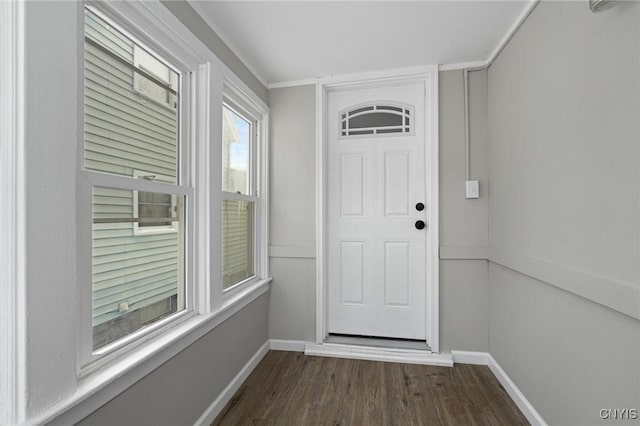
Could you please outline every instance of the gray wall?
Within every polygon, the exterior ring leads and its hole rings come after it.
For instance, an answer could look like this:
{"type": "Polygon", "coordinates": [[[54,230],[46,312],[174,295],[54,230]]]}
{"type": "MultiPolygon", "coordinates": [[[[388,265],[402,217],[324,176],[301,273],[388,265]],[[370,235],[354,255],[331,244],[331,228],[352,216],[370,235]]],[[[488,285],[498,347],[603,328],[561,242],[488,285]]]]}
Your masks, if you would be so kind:
{"type": "Polygon", "coordinates": [[[220,38],[194,9],[184,0],[161,0],[161,3],[168,9],[187,27],[224,63],[267,104],[269,103],[267,89],[235,54],[220,38]]]}
{"type": "Polygon", "coordinates": [[[269,338],[276,339],[315,341],[315,222],[316,218],[315,199],[315,85],[270,90],[269,94],[271,111],[270,136],[271,149],[270,154],[270,266],[273,279],[271,290],[269,317],[269,338]]]}
{"type": "Polygon", "coordinates": [[[441,247],[440,278],[440,314],[441,351],[455,350],[488,351],[488,269],[487,261],[469,252],[468,248],[483,247],[488,244],[488,206],[487,175],[487,130],[486,126],[487,78],[486,71],[470,72],[469,77],[470,159],[471,179],[480,181],[480,199],[465,199],[465,143],[463,71],[449,71],[439,73],[440,187],[440,243],[441,247]]]}
{"type": "Polygon", "coordinates": [[[632,308],[627,315],[602,305],[640,307],[639,275],[640,159],[639,153],[640,3],[622,1],[600,14],[592,14],[585,2],[541,2],[489,70],[489,95],[490,247],[502,256],[502,266],[492,263],[489,270],[489,351],[549,424],[598,424],[600,408],[640,408],[640,321],[632,308]],[[623,291],[632,296],[623,301],[623,291]]]}
{"type": "MultiPolygon", "coordinates": [[[[441,350],[448,351],[452,349],[488,351],[488,273],[486,260],[465,259],[464,248],[488,245],[487,193],[482,186],[487,182],[486,142],[487,71],[471,73],[470,82],[472,157],[472,177],[481,181],[481,197],[475,201],[464,198],[465,162],[463,83],[462,71],[440,72],[440,137],[441,245],[447,246],[449,257],[464,259],[441,260],[441,350]]],[[[272,89],[269,94],[271,111],[271,272],[273,279],[270,301],[269,326],[269,338],[276,339],[315,341],[315,331],[315,91],[314,86],[272,89]]]]}
{"type": "Polygon", "coordinates": [[[212,331],[83,420],[80,425],[192,425],[224,389],[233,378],[267,340],[267,325],[265,320],[268,307],[268,295],[265,294],[237,313],[212,331]]]}

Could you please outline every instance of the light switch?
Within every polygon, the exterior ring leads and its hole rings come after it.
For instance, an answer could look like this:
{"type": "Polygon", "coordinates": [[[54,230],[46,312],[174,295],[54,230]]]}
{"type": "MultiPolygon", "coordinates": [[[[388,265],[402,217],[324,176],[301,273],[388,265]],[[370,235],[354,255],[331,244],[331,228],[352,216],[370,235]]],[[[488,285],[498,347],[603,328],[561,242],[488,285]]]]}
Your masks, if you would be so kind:
{"type": "Polygon", "coordinates": [[[471,181],[466,181],[465,185],[466,189],[466,198],[469,199],[475,199],[479,198],[479,181],[475,180],[469,180],[471,181]]]}

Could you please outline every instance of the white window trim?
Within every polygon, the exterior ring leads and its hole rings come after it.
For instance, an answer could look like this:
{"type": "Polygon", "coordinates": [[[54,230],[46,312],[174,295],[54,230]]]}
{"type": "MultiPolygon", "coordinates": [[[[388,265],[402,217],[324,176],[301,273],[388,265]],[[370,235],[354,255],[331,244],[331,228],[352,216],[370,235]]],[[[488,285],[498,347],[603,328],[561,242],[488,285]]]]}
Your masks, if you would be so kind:
{"type": "MultiPolygon", "coordinates": [[[[31,405],[27,416],[27,396],[26,368],[14,370],[18,385],[8,388],[16,391],[15,409],[3,417],[30,424],[42,424],[55,420],[60,423],[76,423],[206,334],[267,291],[269,287],[266,225],[259,230],[260,259],[259,264],[262,278],[223,299],[221,290],[210,284],[214,271],[220,271],[220,249],[211,241],[220,241],[220,232],[213,225],[220,209],[220,194],[210,188],[221,188],[220,155],[215,148],[220,146],[221,113],[223,85],[232,86],[264,112],[260,131],[265,144],[259,148],[261,161],[259,169],[263,194],[261,223],[267,224],[268,201],[267,186],[267,133],[268,107],[251,90],[172,14],[158,2],[113,2],[87,2],[113,19],[138,28],[146,34],[159,30],[165,31],[162,43],[170,48],[185,43],[190,47],[185,53],[196,59],[198,84],[205,89],[194,94],[193,103],[199,106],[200,114],[190,124],[191,130],[198,140],[197,150],[190,152],[192,168],[191,174],[182,177],[193,185],[195,204],[191,210],[191,235],[203,235],[194,243],[196,247],[192,255],[195,264],[190,279],[194,284],[193,316],[183,319],[157,335],[103,359],[101,364],[92,364],[92,371],[85,370],[81,377],[81,368],[85,363],[82,344],[70,345],[58,357],[77,360],[77,378],[73,387],[56,389],[57,394],[64,395],[55,405],[31,405]]],[[[78,155],[76,159],[78,202],[90,205],[87,188],[93,185],[126,187],[127,178],[97,172],[88,174],[80,173],[84,155],[78,155]]],[[[8,170],[17,178],[8,181],[11,187],[0,186],[3,192],[18,189],[14,220],[19,226],[13,230],[19,242],[9,241],[11,248],[16,250],[16,265],[24,265],[26,256],[19,243],[25,212],[23,203],[24,189],[20,184],[25,171],[19,167],[8,170]]],[[[21,316],[27,309],[25,300],[24,306],[20,304],[9,328],[18,341],[28,344],[21,316]]],[[[69,299],[86,300],[86,267],[79,262],[78,278],[75,282],[76,295],[68,294],[69,299]]],[[[90,327],[90,303],[75,313],[80,335],[90,327]]],[[[84,52],[83,5],[80,1],[77,6],[78,52],[84,52]]],[[[78,230],[86,234],[92,222],[90,214],[77,215],[78,230]]],[[[11,358],[18,365],[24,362],[26,350],[19,345],[11,349],[17,354],[11,358]]],[[[58,330],[53,317],[48,326],[52,332],[76,334],[73,330],[58,330]]],[[[45,376],[33,379],[29,386],[48,386],[45,376]]],[[[79,258],[88,245],[86,239],[77,243],[76,251],[79,258]]],[[[78,126],[76,145],[82,146],[84,138],[82,126],[78,126]]],[[[83,78],[77,78],[78,98],[83,99],[83,78]]],[[[153,191],[158,183],[144,181],[142,189],[153,191]]],[[[48,354],[30,354],[37,359],[30,362],[46,361],[48,354]]],[[[7,287],[12,291],[21,291],[19,279],[7,287]]],[[[7,26],[20,35],[26,26],[21,24],[17,27],[7,26]]],[[[78,76],[82,76],[83,62],[80,56],[77,64],[78,76]]],[[[75,121],[82,122],[83,114],[80,108],[75,121]]],[[[23,7],[22,3],[10,2],[5,5],[23,7]]],[[[11,159],[19,159],[15,164],[22,164],[19,153],[11,159]]],[[[14,276],[24,278],[19,267],[14,276]]],[[[20,301],[23,294],[11,299],[20,301]]],[[[16,78],[21,80],[23,73],[19,72],[16,78]]],[[[24,56],[24,47],[17,52],[24,56]]],[[[22,109],[13,110],[19,116],[22,109]]]]}
{"type": "Polygon", "coordinates": [[[226,289],[222,288],[222,268],[220,278],[220,287],[222,291],[222,298],[227,299],[241,291],[246,287],[258,282],[268,276],[267,269],[268,260],[267,249],[268,245],[264,244],[267,239],[266,230],[268,226],[266,219],[268,214],[267,195],[265,190],[266,186],[267,153],[266,146],[267,125],[268,119],[267,111],[228,80],[223,87],[224,104],[239,115],[251,122],[252,133],[251,138],[249,169],[249,194],[242,194],[220,191],[221,197],[220,210],[222,206],[222,200],[233,200],[254,202],[254,223],[253,248],[254,274],[247,278],[234,284],[226,289]]]}
{"type": "Polygon", "coordinates": [[[0,424],[16,424],[24,421],[26,410],[26,370],[24,361],[26,350],[26,304],[25,247],[26,231],[25,224],[26,206],[25,179],[26,175],[24,121],[25,105],[24,66],[25,56],[24,52],[25,6],[23,2],[0,2],[0,198],[6,202],[0,212],[0,303],[0,424]]]}
{"type": "MultiPolygon", "coordinates": [[[[268,263],[266,258],[267,228],[260,229],[260,247],[265,247],[259,257],[264,278],[223,299],[221,291],[208,283],[215,280],[215,271],[220,271],[220,249],[210,241],[221,241],[210,212],[220,212],[220,156],[216,147],[221,144],[221,109],[224,84],[235,87],[266,113],[260,130],[267,137],[268,106],[252,93],[251,89],[214,55],[213,53],[158,1],[98,2],[99,8],[112,17],[122,17],[122,23],[135,23],[142,29],[167,31],[166,44],[170,48],[184,42],[191,48],[185,54],[197,58],[200,86],[206,89],[195,94],[194,100],[207,120],[195,120],[191,129],[200,142],[192,153],[192,176],[186,176],[194,184],[193,234],[204,236],[195,242],[193,275],[195,297],[193,307],[197,314],[176,323],[170,328],[138,346],[131,346],[80,378],[80,345],[73,327],[65,325],[80,324],[91,315],[76,309],[76,303],[70,309],[60,309],[60,318],[31,322],[32,334],[56,336],[55,359],[75,360],[78,366],[76,379],[64,372],[65,380],[60,384],[61,373],[55,369],[37,369],[27,382],[27,371],[35,365],[48,365],[50,353],[29,351],[30,342],[26,338],[27,315],[30,309],[38,309],[33,299],[27,299],[24,292],[26,286],[25,265],[27,243],[25,202],[27,195],[24,185],[28,172],[24,166],[24,105],[37,105],[36,95],[29,95],[24,89],[25,47],[32,32],[42,31],[41,26],[25,25],[24,18],[31,19],[28,2],[0,2],[0,87],[4,92],[8,81],[14,91],[14,96],[0,97],[1,119],[0,133],[4,145],[11,146],[14,150],[7,157],[0,156],[0,174],[10,177],[0,181],[0,195],[15,202],[0,215],[0,251],[7,249],[12,256],[0,257],[3,267],[6,261],[11,266],[7,275],[1,276],[3,286],[0,286],[1,295],[7,299],[0,300],[12,308],[0,315],[8,315],[9,321],[0,323],[0,338],[8,344],[0,347],[0,357],[8,354],[7,362],[0,365],[0,423],[46,424],[52,421],[62,424],[75,424],[215,328],[269,290],[268,263]],[[14,138],[15,144],[4,144],[5,137],[14,138]],[[27,395],[40,394],[27,405],[27,395]]],[[[54,290],[59,298],[74,301],[82,298],[86,282],[78,278],[54,290]]],[[[82,1],[64,8],[76,7],[76,13],[63,22],[74,25],[78,37],[76,50],[83,53],[84,15],[82,1]]],[[[77,59],[76,97],[83,99],[83,57],[77,59]]],[[[261,185],[267,189],[267,145],[261,146],[261,185]]],[[[120,183],[127,179],[94,173],[94,184],[108,185],[110,178],[120,183]]],[[[61,124],[66,133],[74,121],[81,124],[84,115],[79,107],[77,115],[61,124]]],[[[261,223],[267,223],[268,193],[264,190],[261,223]]],[[[91,227],[91,217],[76,216],[78,227],[91,227]]],[[[82,126],[77,126],[75,145],[83,145],[82,126]]],[[[78,172],[75,180],[76,187],[89,184],[78,172]]],[[[76,155],[76,170],[82,165],[83,155],[76,155]]],[[[42,14],[34,14],[36,24],[46,20],[42,14]]],[[[153,182],[145,182],[145,189],[154,190],[153,182]]],[[[77,242],[76,253],[87,246],[77,242]]],[[[73,142],[56,140],[58,144],[73,142]]],[[[90,327],[90,320],[84,322],[90,327]]]]}
{"type": "Polygon", "coordinates": [[[130,349],[126,357],[116,357],[78,380],[76,389],[67,397],[52,407],[48,407],[35,417],[28,419],[27,424],[46,424],[54,420],[59,424],[75,424],[105,404],[205,335],[268,291],[271,277],[255,283],[224,303],[214,312],[207,315],[198,315],[186,320],[146,343],[130,349]]]}
{"type": "MultiPolygon", "coordinates": [[[[133,222],[133,235],[152,235],[159,234],[176,233],[178,230],[178,222],[173,220],[171,226],[164,225],[144,227],[139,227],[139,222],[133,222]]],[[[143,179],[149,175],[153,175],[155,177],[151,181],[156,181],[168,183],[175,179],[169,176],[146,172],[138,170],[133,170],[133,177],[136,178],[143,179]]],[[[133,205],[133,218],[139,218],[139,191],[134,190],[132,195],[133,199],[132,201],[133,205]]],[[[172,195],[172,210],[175,210],[177,203],[175,195],[172,195]]]]}
{"type": "MultiPolygon", "coordinates": [[[[181,78],[179,92],[184,94],[179,105],[180,121],[177,163],[179,174],[176,184],[151,180],[137,179],[133,176],[119,176],[84,168],[84,143],[78,143],[78,198],[77,202],[78,234],[78,279],[80,283],[92,283],[92,215],[91,211],[93,187],[101,187],[131,190],[136,194],[138,190],[164,193],[168,192],[185,197],[184,265],[182,278],[184,287],[184,311],[172,315],[158,325],[140,329],[97,350],[93,348],[93,326],[86,320],[91,318],[92,288],[88,285],[79,285],[79,304],[80,318],[77,339],[77,371],[80,378],[89,374],[121,354],[125,354],[134,347],[158,335],[163,331],[188,317],[184,313],[195,312],[196,299],[194,266],[195,238],[194,193],[193,188],[195,180],[190,166],[197,150],[196,144],[204,142],[195,137],[193,129],[197,122],[207,122],[202,108],[196,108],[192,98],[197,93],[205,92],[206,86],[201,87],[193,80],[206,81],[201,77],[200,64],[204,58],[197,58],[184,53],[189,47],[183,43],[169,44],[167,33],[160,28],[144,28],[145,20],[131,20],[130,12],[121,10],[120,5],[109,5],[101,2],[87,5],[96,13],[103,16],[114,27],[140,45],[148,46],[186,74],[193,73],[193,78],[181,78]]],[[[84,126],[78,126],[78,140],[84,141],[84,126]]],[[[79,122],[83,122],[83,102],[80,102],[79,122]]],[[[85,97],[82,86],[78,95],[81,100],[85,97]]],[[[82,39],[84,40],[84,27],[82,23],[82,39]]],[[[84,52],[84,41],[81,48],[80,52],[84,52]]]]}

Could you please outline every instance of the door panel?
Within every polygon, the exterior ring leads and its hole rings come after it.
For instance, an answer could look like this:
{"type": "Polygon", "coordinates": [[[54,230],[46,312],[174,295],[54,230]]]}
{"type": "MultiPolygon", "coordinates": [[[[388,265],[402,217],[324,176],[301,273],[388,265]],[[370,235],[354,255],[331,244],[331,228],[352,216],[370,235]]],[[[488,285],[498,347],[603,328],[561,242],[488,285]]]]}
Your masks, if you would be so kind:
{"type": "Polygon", "coordinates": [[[424,101],[425,87],[423,83],[407,83],[380,87],[329,90],[327,97],[328,173],[328,333],[334,333],[414,339],[426,339],[425,307],[426,237],[429,228],[418,230],[413,224],[418,220],[426,220],[426,211],[416,211],[415,203],[426,203],[424,101]],[[376,111],[377,105],[385,105],[384,121],[375,117],[362,117],[363,112],[376,111]],[[396,111],[402,115],[398,120],[388,115],[396,111]],[[355,126],[359,126],[357,131],[349,130],[355,126]]]}
{"type": "Polygon", "coordinates": [[[402,216],[407,217],[410,213],[410,208],[409,204],[411,199],[410,189],[411,189],[411,152],[385,152],[384,181],[384,188],[385,216],[402,216]]]}
{"type": "Polygon", "coordinates": [[[362,153],[354,154],[342,154],[340,157],[340,207],[341,216],[364,216],[366,203],[366,154],[362,153]]]}
{"type": "Polygon", "coordinates": [[[384,281],[385,288],[384,301],[384,307],[410,307],[410,290],[411,268],[410,256],[411,248],[411,242],[407,241],[386,241],[384,244],[384,281]]]}
{"type": "Polygon", "coordinates": [[[365,279],[364,275],[365,265],[365,243],[361,241],[341,241],[340,258],[340,271],[341,273],[340,280],[341,300],[342,304],[364,304],[364,283],[365,279]]]}

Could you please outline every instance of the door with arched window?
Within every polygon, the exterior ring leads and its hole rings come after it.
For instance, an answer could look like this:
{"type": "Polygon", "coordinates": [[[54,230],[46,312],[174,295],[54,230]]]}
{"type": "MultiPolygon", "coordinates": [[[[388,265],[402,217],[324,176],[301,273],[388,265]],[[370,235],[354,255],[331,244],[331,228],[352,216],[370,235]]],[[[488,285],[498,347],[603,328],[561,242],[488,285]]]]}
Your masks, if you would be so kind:
{"type": "Polygon", "coordinates": [[[425,83],[420,81],[372,87],[338,88],[327,92],[327,199],[328,311],[327,332],[339,334],[426,340],[426,241],[428,233],[427,212],[431,207],[426,201],[425,147],[425,83]]]}

